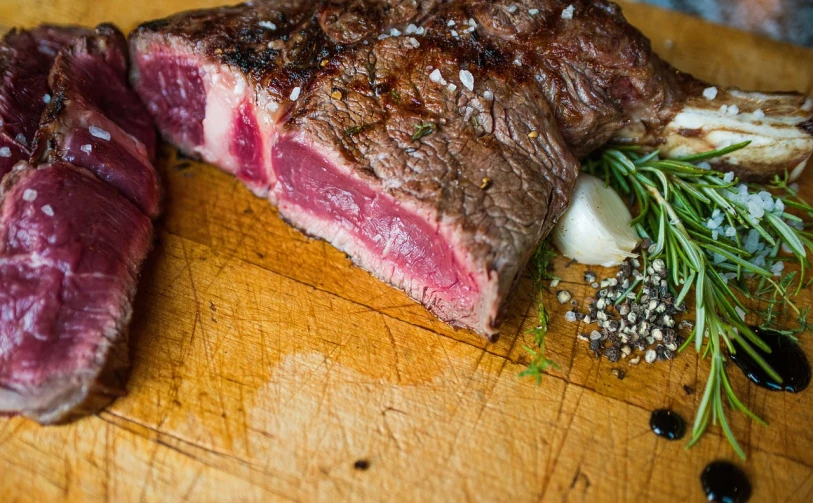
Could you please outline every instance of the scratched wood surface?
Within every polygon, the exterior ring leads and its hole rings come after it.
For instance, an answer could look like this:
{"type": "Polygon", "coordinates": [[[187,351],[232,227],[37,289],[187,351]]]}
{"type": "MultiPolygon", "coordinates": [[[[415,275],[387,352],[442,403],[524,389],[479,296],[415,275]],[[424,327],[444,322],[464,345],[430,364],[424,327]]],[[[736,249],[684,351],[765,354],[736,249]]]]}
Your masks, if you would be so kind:
{"type": "MultiPolygon", "coordinates": [[[[516,377],[527,362],[521,347],[531,341],[525,333],[534,323],[535,306],[526,280],[512,299],[502,339],[490,346],[471,333],[447,328],[406,297],[351,266],[343,255],[322,242],[309,240],[283,223],[272,207],[211,166],[179,160],[167,147],[159,166],[167,191],[167,210],[141,284],[132,329],[132,372],[129,395],[98,415],[67,426],[44,428],[22,419],[0,419],[0,501],[263,501],[370,500],[413,501],[701,501],[699,473],[714,458],[736,459],[717,427],[693,450],[655,438],[647,423],[652,408],[669,407],[691,419],[700,395],[685,391],[702,389],[708,365],[688,353],[669,363],[631,368],[594,359],[574,334],[586,328],[566,323],[556,301],[546,299],[553,312],[548,352],[561,365],[539,385],[516,377]],[[622,382],[610,373],[614,367],[629,371],[622,382]],[[369,470],[354,470],[356,460],[368,460],[369,470]]],[[[653,46],[674,65],[722,84],[770,90],[795,89],[813,93],[813,51],[793,47],[641,5],[623,4],[629,19],[653,39],[653,46]]],[[[749,455],[743,469],[753,477],[754,501],[813,501],[813,393],[777,394],[758,389],[736,374],[733,385],[751,408],[771,422],[767,429],[733,415],[734,429],[749,455]]],[[[128,31],[139,22],[189,7],[216,5],[218,0],[155,0],[98,2],[91,0],[5,0],[0,3],[0,23],[7,26],[54,22],[95,23],[112,20],[128,31]]],[[[587,295],[580,268],[559,260],[555,267],[577,299],[587,295]]],[[[805,192],[813,197],[813,173],[807,173],[805,192]]],[[[813,340],[804,335],[806,352],[813,357],[813,340]]]]}

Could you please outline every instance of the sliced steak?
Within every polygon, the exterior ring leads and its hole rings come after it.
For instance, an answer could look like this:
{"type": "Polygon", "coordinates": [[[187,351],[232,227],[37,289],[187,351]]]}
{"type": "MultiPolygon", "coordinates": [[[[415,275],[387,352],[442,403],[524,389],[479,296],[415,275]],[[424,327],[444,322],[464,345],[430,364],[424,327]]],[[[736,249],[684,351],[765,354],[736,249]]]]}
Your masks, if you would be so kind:
{"type": "Polygon", "coordinates": [[[127,367],[127,333],[140,267],[151,246],[152,228],[150,220],[134,205],[88,171],[65,163],[36,166],[21,164],[4,180],[0,195],[0,284],[5,285],[0,291],[0,412],[21,414],[43,423],[63,422],[98,410],[123,393],[127,367]]]}
{"type": "MultiPolygon", "coordinates": [[[[192,13],[141,26],[132,36],[133,82],[166,138],[190,155],[197,155],[239,176],[256,194],[267,195],[284,218],[310,235],[328,240],[377,277],[400,288],[448,323],[472,328],[487,336],[496,335],[503,301],[529,257],[565,206],[579,164],[567,149],[544,98],[535,82],[505,70],[511,65],[498,59],[481,61],[479,44],[451,44],[442,39],[403,37],[372,40],[353,48],[337,44],[322,27],[333,18],[329,11],[318,13],[306,2],[276,10],[274,1],[192,13]]],[[[356,36],[341,29],[342,37],[356,36]]],[[[397,14],[408,19],[413,13],[397,14]]]]}
{"type": "Polygon", "coordinates": [[[39,162],[62,160],[89,169],[132,201],[149,217],[154,218],[159,214],[159,195],[157,175],[152,165],[155,154],[155,134],[152,122],[138,96],[127,87],[127,46],[123,35],[114,26],[102,25],[95,30],[92,36],[80,37],[57,56],[50,74],[49,84],[52,98],[45,111],[37,135],[34,159],[39,162]]]}
{"type": "Polygon", "coordinates": [[[103,26],[66,44],[55,57],[49,78],[51,99],[36,135],[36,147],[31,164],[22,161],[4,178],[0,189],[0,294],[0,413],[23,415],[45,424],[65,422],[101,409],[123,393],[128,365],[127,331],[140,270],[152,243],[152,217],[157,213],[158,185],[151,161],[156,143],[148,115],[125,83],[127,64],[123,35],[111,26],[103,26]],[[90,128],[105,128],[104,134],[90,128]],[[94,148],[84,150],[85,141],[94,148]]]}
{"type": "Polygon", "coordinates": [[[47,103],[51,98],[48,87],[48,75],[58,51],[77,37],[86,33],[85,29],[73,27],[42,26],[32,30],[11,29],[0,41],[0,117],[0,180],[19,160],[27,160],[31,154],[31,148],[41,115],[47,103]]]}

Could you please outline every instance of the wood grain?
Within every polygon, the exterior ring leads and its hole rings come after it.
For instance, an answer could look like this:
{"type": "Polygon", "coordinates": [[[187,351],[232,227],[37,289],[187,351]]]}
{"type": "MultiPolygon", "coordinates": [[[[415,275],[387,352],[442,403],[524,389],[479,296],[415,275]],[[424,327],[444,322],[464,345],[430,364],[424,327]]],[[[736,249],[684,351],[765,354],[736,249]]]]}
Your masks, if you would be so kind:
{"type": "MultiPolygon", "coordinates": [[[[526,280],[513,298],[502,339],[490,346],[471,333],[447,328],[406,297],[351,266],[342,254],[322,242],[309,240],[280,221],[274,209],[212,166],[177,159],[167,147],[160,163],[168,203],[158,243],[144,274],[132,329],[133,367],[129,395],[98,415],[68,426],[43,428],[23,419],[0,419],[0,501],[318,501],[470,501],[701,501],[699,472],[710,460],[736,458],[716,427],[692,450],[656,438],[648,429],[649,412],[656,407],[670,407],[691,419],[700,396],[683,389],[701,390],[709,367],[688,352],[669,364],[633,367],[593,359],[574,335],[584,328],[563,321],[563,309],[551,298],[545,299],[554,311],[548,350],[561,367],[539,385],[516,377],[527,362],[521,346],[528,344],[535,306],[526,280]],[[622,367],[629,373],[621,382],[609,372],[622,367]],[[369,470],[355,470],[354,461],[369,460],[369,470]]],[[[642,5],[624,4],[629,19],[651,37],[655,48],[677,66],[720,84],[763,89],[797,89],[813,94],[813,52],[642,5]]],[[[751,386],[735,372],[734,387],[751,408],[771,422],[767,429],[733,415],[733,427],[750,457],[744,466],[754,482],[754,501],[813,501],[813,394],[776,394],[751,386]]],[[[90,24],[110,20],[129,30],[139,22],[188,7],[216,5],[219,0],[156,0],[95,2],[90,0],[10,0],[0,3],[0,24],[8,26],[53,22],[90,24]]],[[[555,267],[578,300],[587,294],[580,267],[558,260],[555,267]]],[[[813,197],[813,183],[808,175],[803,182],[804,191],[813,197]]],[[[810,335],[803,336],[804,349],[812,357],[810,335]]]]}

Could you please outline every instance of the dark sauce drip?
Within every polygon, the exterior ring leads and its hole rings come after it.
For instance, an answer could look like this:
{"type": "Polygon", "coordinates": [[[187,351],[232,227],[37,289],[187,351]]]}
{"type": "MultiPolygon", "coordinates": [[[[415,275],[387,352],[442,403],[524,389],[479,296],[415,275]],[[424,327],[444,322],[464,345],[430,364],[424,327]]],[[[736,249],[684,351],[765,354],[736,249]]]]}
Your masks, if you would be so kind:
{"type": "Polygon", "coordinates": [[[807,388],[811,381],[811,366],[806,356],[799,346],[787,337],[775,331],[769,330],[763,330],[753,327],[754,332],[771,348],[772,353],[768,354],[755,347],[754,348],[760,355],[783,379],[782,384],[773,379],[742,349],[738,348],[737,354],[730,355],[730,359],[739,367],[748,378],[759,386],[770,390],[797,393],[807,388]]]}
{"type": "Polygon", "coordinates": [[[650,426],[652,430],[656,435],[672,440],[677,440],[683,437],[685,432],[685,423],[681,416],[668,409],[659,409],[652,412],[650,419],[650,426]]]}
{"type": "Polygon", "coordinates": [[[701,475],[701,483],[708,501],[728,503],[745,503],[751,497],[751,485],[745,473],[736,466],[726,461],[715,461],[706,466],[701,475]]]}

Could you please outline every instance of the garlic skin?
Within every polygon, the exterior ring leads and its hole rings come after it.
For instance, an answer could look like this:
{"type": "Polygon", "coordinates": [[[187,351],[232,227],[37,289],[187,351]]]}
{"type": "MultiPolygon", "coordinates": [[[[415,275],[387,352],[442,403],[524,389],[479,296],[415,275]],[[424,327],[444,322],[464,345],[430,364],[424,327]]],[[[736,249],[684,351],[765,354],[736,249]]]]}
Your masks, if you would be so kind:
{"type": "Polygon", "coordinates": [[[562,255],[574,259],[581,264],[610,267],[621,265],[626,258],[638,257],[633,251],[641,240],[634,229],[630,227],[632,216],[626,205],[613,188],[606,187],[603,181],[591,175],[582,173],[578,177],[571,198],[571,204],[559,220],[552,233],[553,242],[562,255]]]}

